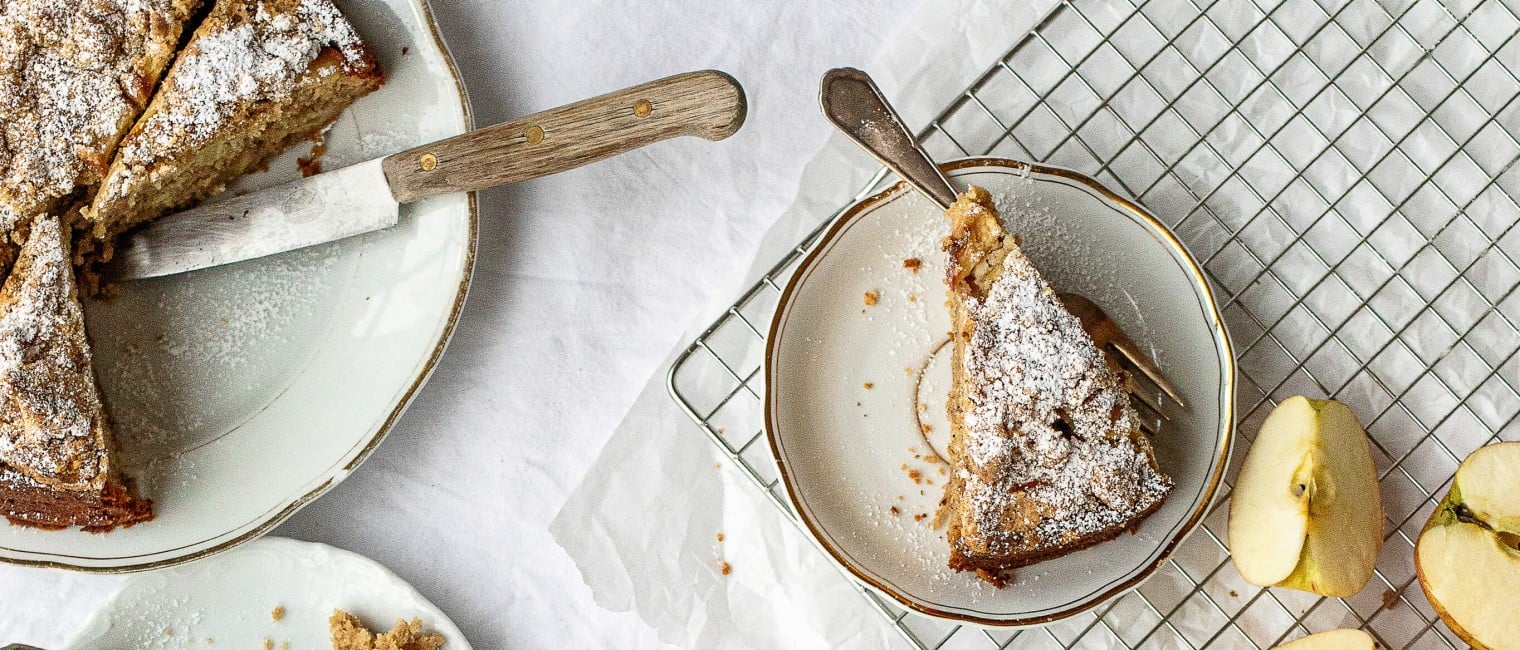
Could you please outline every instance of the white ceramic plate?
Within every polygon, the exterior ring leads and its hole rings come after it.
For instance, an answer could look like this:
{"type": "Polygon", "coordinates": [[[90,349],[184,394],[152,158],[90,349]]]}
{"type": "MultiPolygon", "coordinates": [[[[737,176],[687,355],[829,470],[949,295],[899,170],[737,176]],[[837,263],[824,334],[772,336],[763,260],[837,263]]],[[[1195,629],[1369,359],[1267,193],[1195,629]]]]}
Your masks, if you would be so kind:
{"type": "Polygon", "coordinates": [[[77,650],[132,648],[261,648],[266,638],[277,648],[283,643],[294,649],[331,648],[328,619],[336,607],[352,613],[373,629],[389,630],[396,620],[421,619],[425,629],[445,636],[445,650],[470,650],[469,643],[447,617],[406,582],[369,558],[321,544],[272,537],[259,540],[212,559],[131,577],[111,601],[95,615],[68,647],[77,650]],[[272,614],[277,606],[284,609],[282,619],[274,622],[272,614]]]}
{"type": "MultiPolygon", "coordinates": [[[[398,227],[271,258],[170,277],[125,284],[114,301],[86,303],[100,385],[117,426],[121,465],[156,506],[156,520],[103,535],[0,526],[0,561],[98,571],[122,571],[155,568],[221,551],[258,536],[343,479],[375,447],[421,385],[441,353],[464,298],[473,259],[475,228],[474,197],[457,194],[403,207],[398,227]]],[[[471,126],[462,87],[421,0],[338,0],[340,5],[376,53],[388,78],[384,88],[356,103],[331,129],[324,166],[333,169],[463,132],[471,126]]],[[[233,191],[264,187],[298,177],[295,151],[272,164],[269,172],[243,179],[233,191]]]]}
{"type": "Polygon", "coordinates": [[[1200,520],[1226,468],[1233,426],[1234,365],[1229,342],[1211,293],[1194,260],[1158,220],[1078,173],[994,159],[975,159],[945,165],[959,184],[979,184],[993,193],[1009,229],[1022,237],[1024,249],[1056,289],[1084,294],[1104,308],[1156,361],[1183,393],[1188,409],[1168,408],[1170,420],[1153,440],[1161,467],[1176,480],[1175,492],[1137,531],[1080,552],[1017,570],[1011,584],[1001,591],[970,575],[947,569],[948,547],[943,531],[930,528],[945,481],[944,466],[925,460],[936,456],[920,432],[920,412],[933,438],[947,435],[944,411],[949,378],[946,347],[935,355],[951,326],[944,305],[942,238],[948,231],[946,218],[929,201],[899,185],[850,208],[808,254],[784,291],[768,340],[766,430],[794,508],[823,547],[851,574],[907,607],[933,616],[988,625],[1033,625],[1073,616],[1134,587],[1157,567],[1200,520]],[[923,261],[917,273],[903,265],[910,257],[923,261]],[[867,291],[879,294],[876,306],[864,305],[867,291]]]}

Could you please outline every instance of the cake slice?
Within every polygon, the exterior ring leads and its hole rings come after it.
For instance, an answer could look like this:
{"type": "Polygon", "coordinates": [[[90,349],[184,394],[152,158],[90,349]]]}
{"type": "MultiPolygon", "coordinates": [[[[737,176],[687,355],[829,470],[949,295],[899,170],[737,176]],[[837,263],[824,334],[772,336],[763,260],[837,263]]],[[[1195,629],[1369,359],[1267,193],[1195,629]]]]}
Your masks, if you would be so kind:
{"type": "Polygon", "coordinates": [[[91,353],[85,334],[83,312],[77,296],[67,233],[57,217],[47,216],[35,221],[8,278],[0,288],[0,512],[14,523],[47,528],[78,526],[95,533],[153,518],[150,502],[134,496],[112,464],[112,435],[96,386],[91,353]]]}
{"type": "Polygon", "coordinates": [[[1159,469],[1126,390],[1128,381],[1121,369],[1098,348],[1020,249],[1016,238],[1004,231],[989,193],[973,186],[950,207],[951,232],[943,245],[950,259],[946,279],[953,330],[952,385],[948,406],[952,435],[948,451],[951,474],[942,503],[954,569],[974,572],[1000,586],[1007,570],[1073,552],[1116,536],[1159,508],[1172,488],[1172,480],[1159,469]]]}
{"type": "Polygon", "coordinates": [[[124,139],[99,191],[85,212],[97,236],[104,238],[217,193],[232,179],[266,166],[273,157],[298,142],[315,139],[356,99],[382,86],[383,78],[374,57],[351,25],[329,0],[217,0],[173,65],[146,111],[124,139]]]}
{"type": "Polygon", "coordinates": [[[199,0],[0,0],[0,233],[7,233],[19,243],[28,224],[43,213],[53,212],[84,187],[100,183],[119,141],[144,109],[154,88],[171,59],[199,0]]]}

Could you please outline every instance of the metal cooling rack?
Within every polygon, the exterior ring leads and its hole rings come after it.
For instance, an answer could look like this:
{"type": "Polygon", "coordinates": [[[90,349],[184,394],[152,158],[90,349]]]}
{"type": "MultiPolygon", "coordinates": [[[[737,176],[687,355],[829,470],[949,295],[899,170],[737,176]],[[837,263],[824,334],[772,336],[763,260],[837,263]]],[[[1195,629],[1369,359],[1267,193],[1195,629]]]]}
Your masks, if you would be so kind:
{"type": "MultiPolygon", "coordinates": [[[[1068,1],[1056,7],[919,134],[929,152],[940,158],[987,154],[1051,163],[1085,172],[1147,204],[1189,246],[1214,284],[1236,346],[1242,436],[1234,466],[1276,400],[1300,393],[1330,395],[1353,406],[1371,433],[1384,494],[1386,541],[1372,585],[1350,599],[1327,599],[1288,590],[1252,588],[1239,580],[1222,541],[1230,482],[1199,530],[1144,585],[1096,610],[1043,628],[1004,632],[938,622],[907,611],[861,587],[861,593],[907,641],[920,648],[1054,647],[1267,648],[1300,635],[1340,627],[1363,627],[1386,648],[1456,648],[1463,645],[1435,616],[1413,576],[1412,543],[1463,456],[1485,443],[1520,439],[1519,233],[1520,161],[1520,10],[1514,0],[1366,0],[1326,6],[1310,0],[1146,0],[1134,2],[1068,1]]],[[[681,354],[668,378],[672,397],[774,504],[795,523],[760,429],[760,345],[786,277],[824,228],[820,225],[681,354]]],[[[883,170],[856,197],[868,196],[887,176],[883,170]]]]}

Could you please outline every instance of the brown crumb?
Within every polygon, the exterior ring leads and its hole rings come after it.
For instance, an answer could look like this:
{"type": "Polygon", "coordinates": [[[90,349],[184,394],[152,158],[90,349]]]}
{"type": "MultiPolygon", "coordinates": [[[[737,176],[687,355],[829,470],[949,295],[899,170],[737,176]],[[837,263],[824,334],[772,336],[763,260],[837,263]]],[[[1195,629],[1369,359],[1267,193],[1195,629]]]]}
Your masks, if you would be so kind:
{"type": "Polygon", "coordinates": [[[378,635],[372,632],[351,614],[342,610],[335,610],[328,622],[333,650],[436,650],[445,644],[445,639],[437,633],[423,633],[420,618],[410,621],[398,620],[390,631],[378,635]]]}
{"type": "Polygon", "coordinates": [[[921,522],[929,516],[925,513],[918,513],[913,516],[915,522],[921,522]]]}
{"type": "Polygon", "coordinates": [[[868,306],[874,306],[878,304],[879,298],[879,292],[875,291],[867,291],[864,295],[864,303],[868,306]]]}
{"type": "Polygon", "coordinates": [[[920,471],[916,469],[909,469],[908,474],[909,478],[913,480],[916,483],[922,483],[922,475],[920,471]]]}
{"type": "Polygon", "coordinates": [[[920,459],[931,465],[935,464],[939,464],[943,461],[936,455],[926,455],[920,459]]]}
{"type": "Polygon", "coordinates": [[[327,144],[325,139],[318,139],[312,147],[309,156],[298,158],[297,165],[303,178],[313,176],[322,173],[322,164],[321,159],[325,154],[327,150],[327,144]]]}
{"type": "Polygon", "coordinates": [[[874,385],[874,383],[870,382],[865,382],[863,385],[864,389],[869,390],[873,389],[874,385]]]}
{"type": "Polygon", "coordinates": [[[273,640],[267,637],[263,638],[263,650],[274,650],[275,646],[273,640]]]}
{"type": "Polygon", "coordinates": [[[1234,590],[1230,590],[1228,594],[1232,597],[1238,597],[1238,593],[1234,590]]]}
{"type": "Polygon", "coordinates": [[[404,56],[408,55],[410,50],[409,46],[403,46],[401,51],[401,55],[404,56]]]}
{"type": "Polygon", "coordinates": [[[1385,590],[1382,596],[1382,602],[1384,609],[1393,609],[1397,606],[1399,599],[1399,593],[1392,590],[1385,590]]]}
{"type": "Polygon", "coordinates": [[[901,514],[900,509],[896,506],[891,506],[889,511],[893,516],[897,516],[901,514]]]}
{"type": "Polygon", "coordinates": [[[721,543],[725,540],[725,536],[723,532],[718,532],[716,535],[716,540],[721,543]]]}
{"type": "Polygon", "coordinates": [[[721,563],[721,574],[728,577],[732,572],[732,568],[730,564],[726,561],[721,563]]]}
{"type": "Polygon", "coordinates": [[[919,271],[922,264],[922,260],[916,257],[903,260],[903,267],[915,273],[919,271]]]}
{"type": "Polygon", "coordinates": [[[911,303],[916,303],[918,300],[916,294],[909,294],[908,297],[908,301],[911,303]]]}
{"type": "Polygon", "coordinates": [[[933,425],[926,423],[921,425],[921,429],[922,433],[927,434],[933,432],[933,425]]]}
{"type": "Polygon", "coordinates": [[[281,605],[276,605],[271,612],[271,619],[275,622],[279,622],[285,617],[285,608],[281,605]]]}

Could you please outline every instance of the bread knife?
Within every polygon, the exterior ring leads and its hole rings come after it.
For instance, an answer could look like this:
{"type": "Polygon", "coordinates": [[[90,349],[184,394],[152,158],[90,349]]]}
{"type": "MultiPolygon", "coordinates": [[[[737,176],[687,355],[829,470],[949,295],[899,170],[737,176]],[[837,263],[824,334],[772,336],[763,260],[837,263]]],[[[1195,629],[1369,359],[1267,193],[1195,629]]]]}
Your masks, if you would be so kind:
{"type": "Polygon", "coordinates": [[[107,278],[116,281],[163,276],[263,257],[383,229],[399,223],[399,205],[439,195],[480,190],[536,178],[574,168],[656,142],[681,136],[696,136],[715,141],[733,135],[745,121],[747,103],[742,87],[729,74],[711,70],[680,74],[442,140],[388,156],[168,215],[124,236],[104,271],[107,278]]]}

